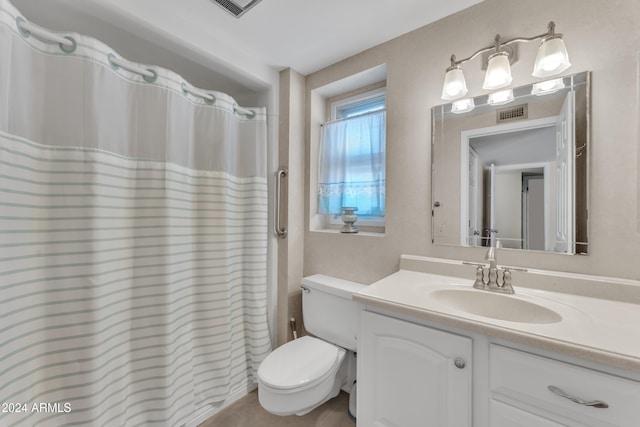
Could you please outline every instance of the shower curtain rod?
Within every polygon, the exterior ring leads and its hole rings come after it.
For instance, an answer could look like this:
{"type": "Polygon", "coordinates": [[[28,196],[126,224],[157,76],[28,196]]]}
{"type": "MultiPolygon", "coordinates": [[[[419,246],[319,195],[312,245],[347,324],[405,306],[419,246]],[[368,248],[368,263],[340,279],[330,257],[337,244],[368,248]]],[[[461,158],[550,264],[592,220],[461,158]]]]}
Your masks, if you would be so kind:
{"type": "Polygon", "coordinates": [[[321,128],[322,127],[326,125],[335,123],[352,119],[364,117],[368,115],[371,115],[376,114],[382,112],[386,112],[386,108],[382,108],[377,110],[371,111],[350,116],[332,120],[330,120],[320,124],[321,128]]]}
{"type": "MultiPolygon", "coordinates": [[[[60,35],[27,21],[20,16],[15,19],[17,27],[22,36],[26,38],[32,35],[43,42],[51,44],[58,44],[61,50],[66,53],[71,53],[76,50],[77,45],[75,39],[70,35],[60,35]]],[[[152,83],[157,79],[158,75],[156,71],[151,68],[147,68],[118,57],[111,52],[107,56],[108,63],[115,69],[120,68],[141,75],[147,83],[152,83]]],[[[202,90],[183,82],[182,85],[182,90],[184,94],[189,94],[201,98],[209,105],[213,105],[216,101],[215,95],[202,90]]],[[[255,111],[243,108],[234,103],[233,109],[236,114],[243,115],[249,119],[253,119],[256,115],[255,111]]]]}

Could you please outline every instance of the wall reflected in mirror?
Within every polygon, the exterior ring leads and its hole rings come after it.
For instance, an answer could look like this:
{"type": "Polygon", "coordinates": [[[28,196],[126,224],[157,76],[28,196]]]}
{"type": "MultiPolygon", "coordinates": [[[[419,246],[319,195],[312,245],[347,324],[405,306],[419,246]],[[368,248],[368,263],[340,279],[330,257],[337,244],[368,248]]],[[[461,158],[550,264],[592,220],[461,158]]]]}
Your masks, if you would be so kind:
{"type": "Polygon", "coordinates": [[[506,248],[570,254],[586,254],[588,250],[587,194],[588,162],[590,72],[577,74],[517,88],[493,98],[503,101],[498,105],[489,103],[489,94],[432,108],[432,241],[437,244],[468,246],[499,246],[506,248]]]}

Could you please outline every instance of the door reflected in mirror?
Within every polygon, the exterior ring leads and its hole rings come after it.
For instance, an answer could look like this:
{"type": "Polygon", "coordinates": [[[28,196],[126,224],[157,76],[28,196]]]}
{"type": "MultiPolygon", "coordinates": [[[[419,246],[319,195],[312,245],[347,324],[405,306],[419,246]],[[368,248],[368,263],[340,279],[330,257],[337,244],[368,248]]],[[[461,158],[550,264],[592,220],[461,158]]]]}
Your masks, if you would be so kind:
{"type": "Polygon", "coordinates": [[[432,175],[432,238],[434,243],[468,246],[483,246],[498,245],[505,248],[543,251],[570,254],[586,254],[588,250],[587,223],[587,152],[589,113],[589,72],[554,79],[553,85],[544,82],[513,89],[515,99],[506,105],[488,105],[486,95],[465,103],[473,108],[461,108],[451,103],[433,108],[432,175]]]}

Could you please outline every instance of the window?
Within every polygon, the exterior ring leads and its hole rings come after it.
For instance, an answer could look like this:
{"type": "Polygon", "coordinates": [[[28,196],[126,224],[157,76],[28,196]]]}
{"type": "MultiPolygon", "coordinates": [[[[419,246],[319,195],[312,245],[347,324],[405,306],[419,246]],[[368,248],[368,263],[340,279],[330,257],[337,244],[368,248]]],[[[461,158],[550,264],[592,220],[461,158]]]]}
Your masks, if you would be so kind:
{"type": "Polygon", "coordinates": [[[340,223],[339,219],[333,222],[335,215],[341,215],[341,207],[357,207],[358,225],[384,226],[385,204],[386,121],[386,98],[384,88],[332,103],[331,108],[333,120],[324,124],[321,131],[318,188],[318,213],[328,215],[330,222],[340,223]]]}
{"type": "Polygon", "coordinates": [[[386,108],[386,92],[384,88],[382,88],[340,101],[332,103],[332,120],[348,118],[371,112],[382,110],[386,108]]]}

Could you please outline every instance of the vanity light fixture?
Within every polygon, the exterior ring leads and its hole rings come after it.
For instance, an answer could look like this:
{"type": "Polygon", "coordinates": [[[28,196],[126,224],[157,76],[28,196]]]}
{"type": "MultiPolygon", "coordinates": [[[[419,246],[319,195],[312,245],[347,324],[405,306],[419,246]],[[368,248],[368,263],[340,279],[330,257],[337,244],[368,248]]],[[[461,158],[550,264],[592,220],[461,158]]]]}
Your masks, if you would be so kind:
{"type": "Polygon", "coordinates": [[[491,105],[503,105],[508,103],[514,100],[513,90],[509,89],[500,91],[489,94],[487,103],[491,105]]]}
{"type": "Polygon", "coordinates": [[[561,89],[565,88],[564,82],[562,78],[555,79],[540,82],[533,84],[531,92],[532,95],[540,96],[554,93],[561,89]]]}
{"type": "MultiPolygon", "coordinates": [[[[463,97],[468,91],[463,73],[458,65],[453,65],[447,69],[441,98],[444,100],[454,100],[463,97]]],[[[454,56],[452,56],[452,61],[453,63],[454,56]]]]}
{"type": "Polygon", "coordinates": [[[465,98],[459,100],[453,101],[451,107],[451,112],[455,114],[460,114],[465,113],[471,111],[475,108],[475,103],[473,98],[465,98]]]}
{"type": "Polygon", "coordinates": [[[542,39],[537,54],[532,75],[536,77],[550,77],[561,73],[571,66],[566,48],[562,39],[562,34],[555,33],[555,24],[552,20],[548,25],[548,29],[546,33],[527,38],[521,37],[502,42],[499,33],[495,38],[495,43],[491,46],[480,49],[467,58],[457,60],[455,54],[450,57],[451,64],[446,70],[441,99],[451,101],[464,97],[468,91],[464,75],[460,65],[469,61],[486,52],[495,50],[488,58],[488,63],[483,86],[484,89],[493,90],[502,88],[510,85],[512,81],[509,52],[503,48],[514,43],[527,42],[542,39]]]}
{"type": "Polygon", "coordinates": [[[495,39],[495,52],[488,57],[488,64],[482,89],[493,90],[505,87],[511,84],[512,78],[510,64],[510,60],[508,52],[500,50],[500,37],[498,34],[495,39]]]}
{"type": "Polygon", "coordinates": [[[569,68],[571,65],[565,45],[562,39],[562,34],[555,34],[555,23],[551,21],[548,27],[548,33],[543,38],[539,47],[534,66],[534,70],[532,74],[535,77],[550,77],[559,74],[569,68]]]}

